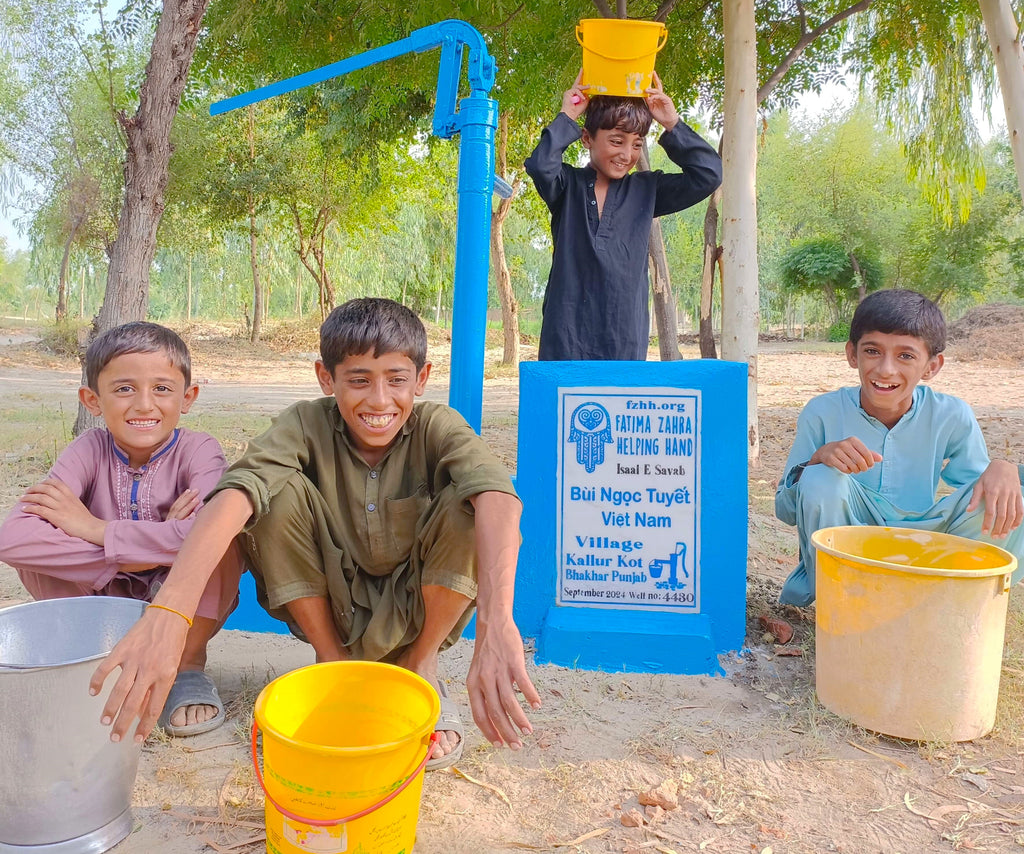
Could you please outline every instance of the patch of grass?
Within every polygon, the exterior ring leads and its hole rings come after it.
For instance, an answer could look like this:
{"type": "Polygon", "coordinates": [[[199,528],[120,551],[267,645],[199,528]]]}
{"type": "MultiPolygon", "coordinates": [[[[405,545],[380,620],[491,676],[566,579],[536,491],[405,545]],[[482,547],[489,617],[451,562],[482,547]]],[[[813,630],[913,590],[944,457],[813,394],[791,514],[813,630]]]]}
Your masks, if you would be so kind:
{"type": "Polygon", "coordinates": [[[257,676],[254,667],[241,675],[241,688],[235,695],[229,698],[225,704],[225,719],[235,721],[233,735],[244,744],[249,744],[254,717],[254,708],[257,697],[262,690],[274,677],[274,672],[268,669],[262,678],[257,676]]]}
{"type": "Polygon", "coordinates": [[[0,412],[0,502],[5,513],[28,486],[40,481],[46,474],[60,452],[70,440],[73,417],[60,405],[56,408],[34,403],[24,407],[18,407],[15,402],[9,401],[0,412]]]}
{"type": "Polygon", "coordinates": [[[262,433],[270,426],[271,420],[269,416],[252,413],[236,412],[228,413],[208,411],[193,411],[182,424],[192,430],[206,432],[216,437],[221,445],[228,463],[236,461],[243,453],[249,441],[262,433]]]}

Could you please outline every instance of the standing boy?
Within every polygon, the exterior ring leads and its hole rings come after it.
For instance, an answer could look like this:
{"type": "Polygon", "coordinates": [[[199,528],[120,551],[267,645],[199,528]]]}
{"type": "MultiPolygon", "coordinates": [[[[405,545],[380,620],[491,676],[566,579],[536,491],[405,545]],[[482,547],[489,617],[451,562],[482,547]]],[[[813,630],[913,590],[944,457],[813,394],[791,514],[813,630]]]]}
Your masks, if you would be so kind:
{"type": "Polygon", "coordinates": [[[716,151],[682,121],[655,72],[646,98],[607,96],[588,97],[580,84],[582,70],[571,88],[564,93],[561,111],[542,133],[540,141],[524,166],[551,212],[553,258],[544,299],[539,352],[540,360],[646,360],[649,340],[648,285],[648,247],[653,218],[682,210],[708,197],[722,182],[721,160],[716,151]],[[665,128],[658,142],[683,173],[646,171],[629,174],[639,159],[653,118],[665,128]],[[580,169],[562,162],[565,150],[579,138],[590,154],[590,164],[580,169]],[[586,113],[582,133],[577,119],[586,113]]]}
{"type": "MultiPolygon", "coordinates": [[[[214,563],[241,530],[262,605],[313,647],[318,662],[355,658],[395,662],[435,684],[442,699],[439,739],[427,768],[448,766],[462,754],[462,725],[438,674],[438,653],[458,638],[477,602],[477,636],[467,684],[475,720],[489,741],[520,747],[518,730],[530,732],[530,724],[515,695],[518,689],[535,708],[541,701],[526,673],[522,640],[511,616],[521,508],[505,469],[463,419],[446,405],[413,402],[422,393],[430,373],[424,325],[412,311],[388,299],[355,299],[336,308],[321,326],[316,375],[325,397],[289,406],[226,473],[199,517],[160,594],[160,603],[188,614],[214,563]]],[[[170,652],[180,644],[180,627],[158,614],[116,647],[93,678],[96,691],[109,671],[128,661],[104,711],[109,721],[128,695],[114,728],[114,739],[126,732],[136,712],[142,712],[136,738],[151,727],[153,703],[143,699],[165,690],[170,652]]]]}
{"type": "MultiPolygon", "coordinates": [[[[847,525],[869,525],[905,527],[991,541],[1024,559],[1024,503],[1019,466],[1004,460],[990,460],[978,422],[969,406],[960,399],[918,384],[935,376],[944,364],[946,325],[939,307],[921,294],[907,290],[882,290],[865,297],[854,313],[845,352],[850,366],[858,370],[861,385],[819,395],[808,402],[798,418],[796,437],[774,499],[777,517],[785,523],[798,526],[799,563],[783,585],[780,602],[806,607],[815,599],[815,552],[810,535],[822,528],[847,525]],[[954,491],[936,500],[936,491],[940,478],[954,491]]],[[[1024,561],[1014,576],[1015,583],[1024,572],[1024,561]]]]}
{"type": "MultiPolygon", "coordinates": [[[[213,488],[227,467],[220,445],[212,436],[177,427],[181,415],[188,412],[198,395],[198,386],[192,383],[189,351],[176,333],[154,323],[132,322],[115,328],[94,339],[85,357],[86,384],[78,391],[82,404],[106,425],[81,434],[59,455],[46,479],[28,489],[0,527],[0,559],[15,568],[28,592],[37,600],[74,596],[109,595],[151,602],[166,577],[204,496],[213,488]]],[[[167,615],[187,626],[183,648],[174,663],[173,685],[158,723],[173,736],[193,735],[212,730],[224,721],[223,707],[212,679],[204,672],[208,643],[235,606],[242,564],[238,550],[232,548],[216,565],[192,613],[167,615]]]]}

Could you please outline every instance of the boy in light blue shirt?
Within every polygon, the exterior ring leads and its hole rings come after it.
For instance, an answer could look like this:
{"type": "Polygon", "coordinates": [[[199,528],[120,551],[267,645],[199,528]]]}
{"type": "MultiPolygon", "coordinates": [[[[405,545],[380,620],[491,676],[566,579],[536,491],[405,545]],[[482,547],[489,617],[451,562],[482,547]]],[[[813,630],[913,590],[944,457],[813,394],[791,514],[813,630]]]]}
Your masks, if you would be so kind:
{"type": "Polygon", "coordinates": [[[918,384],[935,376],[944,363],[946,328],[940,308],[921,294],[906,290],[883,290],[867,296],[854,312],[846,352],[849,365],[859,370],[860,386],[839,389],[811,399],[799,416],[796,436],[775,496],[776,516],[785,523],[797,526],[800,552],[798,565],[784,583],[779,602],[805,607],[815,600],[815,552],[810,535],[822,528],[847,525],[895,526],[946,533],[994,543],[1016,555],[1022,564],[1012,578],[1015,584],[1024,572],[1024,505],[1020,467],[1005,460],[990,460],[978,422],[966,402],[918,384]],[[936,500],[940,479],[954,490],[936,500]]]}

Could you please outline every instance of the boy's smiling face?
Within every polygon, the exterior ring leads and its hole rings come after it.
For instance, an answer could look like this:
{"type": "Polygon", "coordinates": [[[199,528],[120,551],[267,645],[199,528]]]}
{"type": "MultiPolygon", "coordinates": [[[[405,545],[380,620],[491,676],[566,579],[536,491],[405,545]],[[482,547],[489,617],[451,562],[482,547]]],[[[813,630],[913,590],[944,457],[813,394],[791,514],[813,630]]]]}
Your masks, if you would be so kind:
{"type": "Polygon", "coordinates": [[[858,370],[861,384],[861,407],[891,429],[912,406],[914,389],[920,381],[930,379],[941,369],[944,359],[941,353],[931,356],[925,342],[918,336],[873,331],[864,334],[855,345],[848,341],[846,349],[849,364],[858,370]]]}
{"type": "Polygon", "coordinates": [[[585,128],[582,137],[582,143],[590,151],[590,164],[599,174],[610,180],[617,180],[626,176],[638,162],[643,147],[643,138],[640,134],[627,132],[619,128],[599,129],[592,137],[585,128]]]}
{"type": "Polygon", "coordinates": [[[415,397],[422,395],[432,366],[427,362],[419,372],[409,357],[399,352],[391,352],[374,357],[372,350],[360,355],[348,355],[331,373],[319,359],[315,364],[317,378],[324,393],[335,398],[342,418],[347,426],[350,440],[369,466],[374,467],[382,458],[412,413],[415,397]]]}
{"type": "Polygon", "coordinates": [[[187,413],[198,394],[198,385],[186,385],[182,371],[173,365],[164,351],[145,353],[127,353],[112,358],[98,374],[96,391],[84,385],[79,391],[80,400],[92,415],[102,417],[117,446],[126,453],[133,468],[138,468],[147,463],[153,453],[161,447],[173,433],[183,413],[187,413]]]}

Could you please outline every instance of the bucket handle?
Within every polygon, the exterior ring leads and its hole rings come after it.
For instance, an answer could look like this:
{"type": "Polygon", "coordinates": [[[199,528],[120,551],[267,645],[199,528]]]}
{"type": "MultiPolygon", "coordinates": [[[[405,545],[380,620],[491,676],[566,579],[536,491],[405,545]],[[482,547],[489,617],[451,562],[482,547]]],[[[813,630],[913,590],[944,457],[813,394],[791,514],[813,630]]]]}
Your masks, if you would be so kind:
{"type": "MultiPolygon", "coordinates": [[[[635,60],[648,55],[648,53],[622,57],[614,57],[606,55],[584,44],[581,34],[582,30],[581,26],[577,24],[575,32],[578,43],[587,51],[603,59],[618,62],[635,60]]],[[[655,49],[655,53],[659,52],[663,48],[667,41],[667,29],[663,27],[659,35],[659,42],[655,49]]]]}
{"type": "Polygon", "coordinates": [[[432,733],[424,758],[413,771],[397,788],[373,805],[350,815],[339,819],[310,819],[292,812],[276,801],[267,790],[258,762],[257,747],[258,724],[254,719],[252,728],[251,743],[251,756],[256,779],[266,798],[280,813],[291,820],[317,827],[331,827],[343,824],[368,815],[393,800],[406,789],[425,767],[431,753],[431,749],[438,739],[437,733],[432,733]]]}

